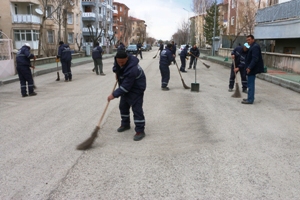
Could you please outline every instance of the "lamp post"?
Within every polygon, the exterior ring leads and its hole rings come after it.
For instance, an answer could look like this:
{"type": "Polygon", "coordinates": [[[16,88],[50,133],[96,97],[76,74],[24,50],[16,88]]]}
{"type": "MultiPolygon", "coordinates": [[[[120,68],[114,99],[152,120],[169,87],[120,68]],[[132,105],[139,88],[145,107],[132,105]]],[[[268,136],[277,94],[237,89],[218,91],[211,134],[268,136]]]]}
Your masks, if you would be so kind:
{"type": "Polygon", "coordinates": [[[217,1],[215,0],[215,4],[214,17],[214,25],[213,36],[212,51],[212,56],[214,56],[215,52],[215,48],[214,50],[215,46],[215,39],[216,25],[216,8],[217,10],[216,6],[217,8],[216,4],[217,6],[217,1]]]}
{"type": "Polygon", "coordinates": [[[189,40],[190,30],[189,15],[189,11],[187,9],[183,8],[184,10],[188,12],[188,33],[187,46],[189,44],[189,40]]]}

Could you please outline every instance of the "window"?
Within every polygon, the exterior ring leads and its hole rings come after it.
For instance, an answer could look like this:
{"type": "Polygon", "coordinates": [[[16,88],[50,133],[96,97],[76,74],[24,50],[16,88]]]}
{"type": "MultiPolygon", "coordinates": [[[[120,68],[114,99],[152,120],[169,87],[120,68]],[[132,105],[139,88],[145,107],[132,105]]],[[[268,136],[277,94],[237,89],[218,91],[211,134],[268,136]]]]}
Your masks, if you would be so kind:
{"type": "Polygon", "coordinates": [[[54,31],[52,30],[48,30],[47,33],[47,39],[48,43],[53,44],[54,42],[54,31]]]}
{"type": "Polygon", "coordinates": [[[120,11],[122,11],[122,7],[120,5],[120,11]]]}
{"type": "Polygon", "coordinates": [[[47,6],[46,11],[46,17],[48,18],[52,18],[52,6],[47,6]]]}
{"type": "Polygon", "coordinates": [[[69,24],[73,24],[73,13],[67,13],[67,23],[69,24]]]}
{"type": "Polygon", "coordinates": [[[120,22],[122,22],[122,17],[120,17],[120,22]]]}
{"type": "Polygon", "coordinates": [[[101,14],[101,7],[99,7],[99,14],[101,14]]]}
{"type": "Polygon", "coordinates": [[[236,0],[231,0],[232,8],[235,8],[236,6],[236,0]]]}
{"type": "Polygon", "coordinates": [[[69,44],[73,44],[73,39],[74,41],[73,35],[75,34],[71,33],[68,33],[68,42],[69,44]]]}
{"type": "Polygon", "coordinates": [[[27,13],[28,15],[32,15],[32,5],[28,5],[27,8],[27,13]]]}
{"type": "Polygon", "coordinates": [[[16,7],[14,7],[15,9],[15,13],[17,16],[18,12],[18,5],[17,4],[13,5],[16,7]]]}
{"type": "Polygon", "coordinates": [[[231,17],[231,25],[235,25],[234,24],[235,17],[233,17],[235,16],[231,17]]]}
{"type": "Polygon", "coordinates": [[[17,41],[37,41],[39,38],[39,32],[36,30],[14,30],[14,40],[17,41]]]}

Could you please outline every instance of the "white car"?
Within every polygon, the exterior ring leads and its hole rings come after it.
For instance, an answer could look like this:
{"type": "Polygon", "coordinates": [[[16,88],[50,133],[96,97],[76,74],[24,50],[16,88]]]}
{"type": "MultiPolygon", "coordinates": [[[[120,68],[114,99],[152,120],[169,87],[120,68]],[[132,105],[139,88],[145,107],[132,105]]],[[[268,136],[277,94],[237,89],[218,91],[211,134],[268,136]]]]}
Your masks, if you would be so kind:
{"type": "MultiPolygon", "coordinates": [[[[178,55],[180,55],[181,51],[185,48],[186,44],[183,44],[183,46],[182,44],[178,50],[178,55]]],[[[189,53],[189,51],[191,47],[189,47],[188,51],[189,53]]]]}

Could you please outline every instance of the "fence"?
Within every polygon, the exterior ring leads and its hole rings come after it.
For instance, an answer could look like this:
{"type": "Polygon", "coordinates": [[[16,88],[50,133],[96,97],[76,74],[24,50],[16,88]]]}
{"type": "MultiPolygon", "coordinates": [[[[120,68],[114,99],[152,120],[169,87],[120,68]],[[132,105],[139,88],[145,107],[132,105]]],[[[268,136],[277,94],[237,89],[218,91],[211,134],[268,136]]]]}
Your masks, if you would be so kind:
{"type": "Polygon", "coordinates": [[[10,39],[0,39],[0,78],[4,78],[8,76],[14,75],[15,73],[14,61],[12,53],[13,46],[12,44],[12,40],[10,39]]]}

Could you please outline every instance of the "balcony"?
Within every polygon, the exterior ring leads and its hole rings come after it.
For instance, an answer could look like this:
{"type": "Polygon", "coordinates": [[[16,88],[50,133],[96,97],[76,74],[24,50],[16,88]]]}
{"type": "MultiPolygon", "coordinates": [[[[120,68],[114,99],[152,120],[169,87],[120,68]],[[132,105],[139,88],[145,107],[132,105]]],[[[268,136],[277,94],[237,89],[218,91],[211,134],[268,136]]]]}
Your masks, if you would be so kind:
{"type": "Polygon", "coordinates": [[[96,21],[96,14],[91,12],[83,12],[82,15],[82,20],[85,21],[96,21]]]}
{"type": "Polygon", "coordinates": [[[17,15],[13,15],[13,23],[28,23],[37,24],[41,24],[41,20],[40,16],[33,15],[19,14],[17,15]]]}
{"type": "Polygon", "coordinates": [[[96,5],[95,0],[82,0],[82,6],[95,6],[96,5]]]}
{"type": "MultiPolygon", "coordinates": [[[[89,28],[87,27],[83,27],[82,30],[82,35],[85,36],[90,36],[89,28]]],[[[93,35],[96,36],[96,28],[90,28],[91,34],[92,34],[93,31],[93,35]]],[[[98,29],[98,33],[99,35],[99,31],[98,29]]]]}

